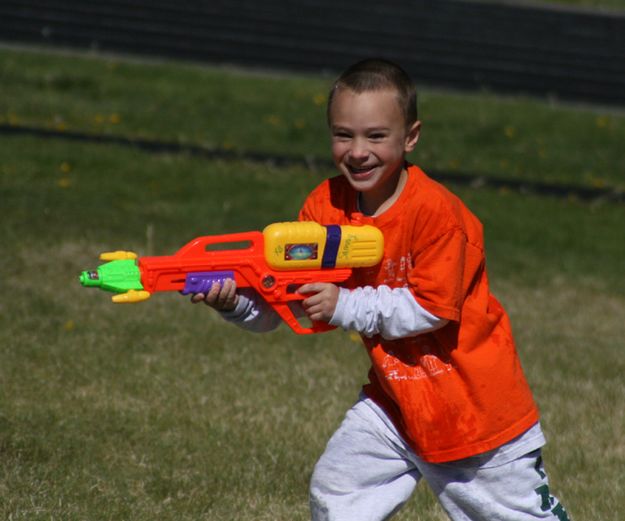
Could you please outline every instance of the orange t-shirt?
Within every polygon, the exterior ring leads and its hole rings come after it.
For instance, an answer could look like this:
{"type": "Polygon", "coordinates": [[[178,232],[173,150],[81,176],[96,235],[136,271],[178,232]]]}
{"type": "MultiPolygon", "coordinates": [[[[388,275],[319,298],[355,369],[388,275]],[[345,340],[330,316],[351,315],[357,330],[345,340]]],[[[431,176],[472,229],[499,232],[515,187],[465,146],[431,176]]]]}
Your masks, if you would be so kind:
{"type": "Polygon", "coordinates": [[[363,337],[372,365],[364,392],[387,412],[417,454],[426,461],[439,462],[461,459],[496,448],[520,435],[538,421],[538,412],[517,355],[507,314],[490,292],[485,266],[482,225],[458,198],[427,176],[416,166],[409,165],[407,182],[397,201],[379,217],[366,217],[358,212],[357,194],[342,175],[326,180],[309,195],[300,213],[300,220],[311,220],[327,225],[361,222],[379,227],[385,238],[384,260],[376,267],[357,269],[348,283],[352,287],[387,285],[392,288],[408,287],[419,304],[432,314],[450,320],[447,325],[434,332],[396,340],[386,340],[378,335],[371,338],[363,337]]]}

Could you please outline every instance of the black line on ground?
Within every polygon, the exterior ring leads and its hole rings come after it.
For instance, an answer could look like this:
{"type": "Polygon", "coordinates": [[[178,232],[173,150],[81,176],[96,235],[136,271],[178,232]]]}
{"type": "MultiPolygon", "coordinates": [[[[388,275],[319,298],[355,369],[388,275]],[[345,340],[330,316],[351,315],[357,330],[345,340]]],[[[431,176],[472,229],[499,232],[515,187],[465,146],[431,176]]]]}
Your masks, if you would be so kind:
{"type": "MultiPolygon", "coordinates": [[[[184,154],[211,159],[234,161],[238,160],[269,164],[281,167],[300,166],[312,170],[333,168],[332,161],[312,156],[294,156],[254,151],[241,151],[216,147],[211,147],[150,139],[115,135],[101,135],[82,132],[50,129],[39,127],[0,124],[0,135],[26,135],[46,139],[59,139],[85,143],[116,145],[135,148],[151,153],[161,153],[184,154]]],[[[591,202],[604,202],[625,203],[625,192],[612,187],[585,187],[576,185],[548,183],[535,181],[508,179],[467,173],[434,170],[428,169],[428,175],[439,181],[477,188],[483,187],[501,190],[508,190],[524,194],[533,194],[591,202]]]]}

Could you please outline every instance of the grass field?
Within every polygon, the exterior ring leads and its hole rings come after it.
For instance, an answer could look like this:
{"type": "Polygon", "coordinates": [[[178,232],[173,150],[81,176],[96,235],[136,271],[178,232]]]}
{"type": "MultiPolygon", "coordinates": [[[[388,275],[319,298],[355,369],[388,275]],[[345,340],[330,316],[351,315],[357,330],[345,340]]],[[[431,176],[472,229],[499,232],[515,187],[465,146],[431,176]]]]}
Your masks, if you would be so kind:
{"type": "MultiPolygon", "coordinates": [[[[220,161],[173,153],[148,153],[132,147],[3,134],[0,144],[0,435],[0,519],[21,520],[307,520],[307,484],[313,464],[367,376],[367,361],[359,343],[344,331],[299,338],[283,327],[267,335],[251,335],[225,324],[203,307],[192,306],[178,295],[161,295],[137,306],[112,306],[105,294],[80,288],[78,272],[96,265],[99,252],[123,247],[144,254],[169,254],[195,236],[256,229],[270,222],[293,218],[306,193],[331,172],[245,161],[220,161]]],[[[576,520],[619,521],[625,518],[624,364],[625,310],[625,206],[598,201],[593,203],[450,185],[484,221],[491,283],[512,317],[520,354],[543,414],[543,425],[550,442],[545,451],[554,490],[576,520]]],[[[0,49],[0,123],[106,135],[142,137],[237,150],[328,157],[324,110],[328,78],[258,75],[240,71],[0,49]]],[[[426,168],[581,186],[625,187],[625,116],[605,108],[573,107],[527,99],[424,91],[420,94],[424,136],[413,159],[426,168]]],[[[445,519],[424,485],[396,519],[430,521],[445,519]]]]}
{"type": "MultiPolygon", "coordinates": [[[[608,11],[625,11],[625,2],[622,0],[550,0],[546,1],[538,0],[517,0],[516,3],[528,5],[556,6],[560,5],[568,8],[572,7],[608,11]]],[[[493,3],[502,3],[501,0],[492,0],[493,3]]]]}

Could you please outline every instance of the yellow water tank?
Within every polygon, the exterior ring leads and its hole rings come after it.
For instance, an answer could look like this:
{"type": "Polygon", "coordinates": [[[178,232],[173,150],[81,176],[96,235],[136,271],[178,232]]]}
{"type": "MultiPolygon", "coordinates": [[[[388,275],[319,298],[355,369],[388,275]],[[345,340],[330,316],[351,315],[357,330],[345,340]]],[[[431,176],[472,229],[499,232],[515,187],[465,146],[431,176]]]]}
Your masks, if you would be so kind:
{"type": "Polygon", "coordinates": [[[357,226],[349,225],[338,225],[324,226],[314,222],[284,222],[270,224],[263,230],[265,255],[268,265],[277,270],[317,269],[322,268],[368,267],[376,265],[381,261],[384,249],[384,240],[381,231],[375,227],[368,225],[357,226]]]}

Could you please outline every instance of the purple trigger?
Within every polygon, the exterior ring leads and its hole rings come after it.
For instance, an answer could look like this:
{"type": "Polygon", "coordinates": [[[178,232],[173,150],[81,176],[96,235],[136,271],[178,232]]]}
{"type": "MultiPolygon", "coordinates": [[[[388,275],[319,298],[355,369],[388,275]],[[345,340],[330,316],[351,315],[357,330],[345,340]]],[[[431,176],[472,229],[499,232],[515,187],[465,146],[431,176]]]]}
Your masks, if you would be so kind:
{"type": "Polygon", "coordinates": [[[234,271],[214,271],[212,272],[200,272],[190,273],[186,276],[184,289],[180,292],[184,295],[200,293],[208,293],[214,283],[218,283],[223,286],[226,279],[230,279],[234,280],[234,271]]]}

